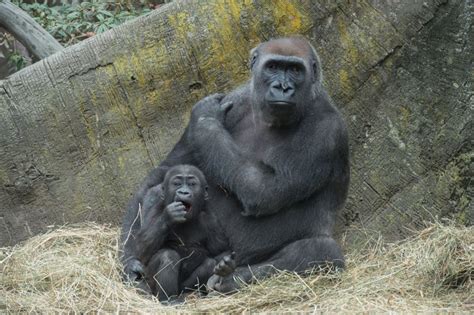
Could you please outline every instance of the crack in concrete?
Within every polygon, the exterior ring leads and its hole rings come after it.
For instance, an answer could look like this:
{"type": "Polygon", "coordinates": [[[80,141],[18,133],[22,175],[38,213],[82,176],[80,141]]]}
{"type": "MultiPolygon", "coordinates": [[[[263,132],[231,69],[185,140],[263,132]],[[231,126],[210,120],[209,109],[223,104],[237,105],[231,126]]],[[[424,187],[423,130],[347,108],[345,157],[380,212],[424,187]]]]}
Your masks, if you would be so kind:
{"type": "Polygon", "coordinates": [[[5,81],[0,81],[0,87],[2,90],[2,94],[5,94],[6,95],[8,99],[12,100],[11,94],[10,94],[5,86],[5,81]]]}
{"type": "Polygon", "coordinates": [[[88,68],[73,74],[69,75],[67,78],[68,80],[77,76],[83,75],[91,71],[93,71],[100,68],[105,67],[112,65],[113,67],[113,62],[106,62],[108,63],[97,64],[96,66],[90,67],[88,68]]]}
{"type": "MultiPolygon", "coordinates": [[[[348,103],[354,99],[357,94],[376,73],[376,69],[383,67],[387,60],[388,60],[406,46],[406,43],[402,44],[397,44],[380,59],[374,64],[369,68],[365,71],[369,74],[365,80],[364,80],[356,87],[352,97],[348,101],[348,103]]],[[[432,22],[438,14],[440,9],[443,5],[447,5],[448,0],[441,0],[435,7],[431,17],[421,25],[421,26],[416,32],[418,33],[432,22]]],[[[385,18],[386,17],[382,14],[369,3],[369,6],[374,9],[377,13],[393,27],[397,34],[401,34],[393,24],[385,18]]],[[[341,12],[347,16],[347,15],[342,8],[339,8],[341,12]]],[[[355,25],[359,26],[356,22],[355,25]]],[[[379,43],[376,44],[380,45],[379,43]]]]}
{"type": "MultiPolygon", "coordinates": [[[[392,201],[400,194],[410,189],[417,183],[431,173],[437,173],[439,170],[448,165],[449,158],[443,167],[440,165],[436,168],[427,169],[417,176],[410,179],[406,183],[390,192],[385,196],[378,192],[368,181],[364,181],[366,185],[376,193],[380,197],[382,202],[380,206],[374,208],[373,211],[374,215],[383,211],[389,206],[391,206],[392,201]]],[[[370,73],[366,79],[358,87],[351,98],[348,102],[352,101],[358,93],[374,75],[376,75],[376,69],[383,67],[387,60],[393,56],[406,46],[406,43],[397,45],[387,54],[366,71],[370,73]]],[[[447,1],[440,1],[436,6],[431,17],[426,21],[422,25],[417,31],[418,33],[424,28],[430,25],[437,17],[442,6],[447,5],[447,1]]],[[[369,218],[367,218],[367,222],[369,222],[373,219],[373,215],[369,218]]],[[[456,156],[456,151],[451,154],[456,156]]]]}

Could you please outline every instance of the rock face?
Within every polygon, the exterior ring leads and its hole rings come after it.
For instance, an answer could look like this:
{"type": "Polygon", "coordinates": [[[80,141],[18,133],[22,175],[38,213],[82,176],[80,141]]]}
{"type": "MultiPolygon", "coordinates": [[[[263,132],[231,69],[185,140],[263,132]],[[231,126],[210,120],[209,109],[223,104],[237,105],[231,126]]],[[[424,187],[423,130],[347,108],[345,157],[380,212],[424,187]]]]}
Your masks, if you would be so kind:
{"type": "MultiPolygon", "coordinates": [[[[354,221],[371,230],[382,232],[386,237],[397,239],[407,234],[407,229],[412,229],[435,217],[451,217],[464,224],[473,224],[474,214],[471,202],[473,191],[469,185],[473,172],[473,152],[472,148],[473,126],[472,112],[474,108],[472,91],[473,73],[472,21],[473,1],[446,1],[436,3],[437,7],[428,14],[426,5],[421,7],[425,20],[405,30],[409,35],[397,44],[369,73],[363,83],[356,87],[352,99],[344,100],[343,111],[351,129],[353,171],[351,195],[343,216],[345,222],[354,221]]],[[[373,1],[372,5],[381,11],[392,24],[406,15],[407,8],[396,8],[391,15],[379,1],[373,1]]],[[[395,25],[397,33],[404,31],[395,25]]]]}
{"type": "Polygon", "coordinates": [[[347,120],[351,139],[352,180],[350,194],[346,207],[341,211],[338,231],[347,231],[346,242],[357,244],[368,236],[358,231],[359,226],[397,240],[433,216],[452,217],[463,224],[472,224],[474,217],[471,202],[473,111],[472,89],[473,73],[472,21],[473,3],[469,0],[437,1],[308,1],[234,1],[225,4],[217,1],[176,1],[149,15],[78,44],[26,68],[0,83],[0,245],[10,245],[46,229],[50,225],[92,220],[99,222],[119,223],[127,200],[148,171],[160,162],[182,133],[193,104],[207,94],[229,90],[246,80],[248,51],[260,42],[269,38],[298,33],[306,36],[320,52],[325,74],[325,84],[347,120]]]}

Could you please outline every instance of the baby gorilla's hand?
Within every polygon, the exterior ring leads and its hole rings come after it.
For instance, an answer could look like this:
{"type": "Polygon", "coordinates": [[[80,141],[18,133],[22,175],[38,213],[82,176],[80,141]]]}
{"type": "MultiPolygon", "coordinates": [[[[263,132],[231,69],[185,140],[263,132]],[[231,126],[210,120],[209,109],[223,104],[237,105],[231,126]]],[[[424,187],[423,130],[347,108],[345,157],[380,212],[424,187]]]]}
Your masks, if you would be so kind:
{"type": "Polygon", "coordinates": [[[175,201],[166,206],[165,211],[167,218],[168,223],[172,225],[184,223],[186,220],[185,216],[187,212],[185,207],[183,203],[179,201],[175,201]]]}
{"type": "Polygon", "coordinates": [[[133,258],[124,263],[124,280],[133,282],[142,280],[144,276],[144,267],[142,263],[137,259],[133,258]]]}

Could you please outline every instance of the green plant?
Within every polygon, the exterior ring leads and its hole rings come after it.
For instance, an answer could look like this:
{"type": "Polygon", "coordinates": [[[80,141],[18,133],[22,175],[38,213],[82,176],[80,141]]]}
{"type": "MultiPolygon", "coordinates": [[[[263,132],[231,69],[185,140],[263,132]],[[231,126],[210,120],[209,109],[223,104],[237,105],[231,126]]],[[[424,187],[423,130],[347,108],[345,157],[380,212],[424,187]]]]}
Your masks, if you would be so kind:
{"type": "Polygon", "coordinates": [[[12,63],[13,63],[17,70],[17,71],[25,67],[26,63],[26,62],[23,56],[17,52],[13,52],[12,54],[8,56],[8,61],[12,63]]]}
{"type": "Polygon", "coordinates": [[[112,1],[104,0],[97,0],[85,1],[78,5],[74,5],[64,4],[60,6],[49,7],[45,4],[39,3],[23,3],[22,0],[14,0],[14,3],[24,10],[31,16],[60,42],[66,46],[74,44],[84,39],[105,31],[126,21],[147,13],[151,11],[150,7],[147,2],[142,2],[132,5],[131,1],[123,0],[112,1]]]}
{"type": "MultiPolygon", "coordinates": [[[[2,32],[4,33],[0,33],[0,58],[7,61],[6,62],[10,65],[14,67],[14,71],[10,67],[10,73],[17,71],[25,67],[29,63],[22,54],[16,43],[15,39],[12,35],[7,32],[2,32]]],[[[9,73],[4,73],[3,76],[9,73]]]]}

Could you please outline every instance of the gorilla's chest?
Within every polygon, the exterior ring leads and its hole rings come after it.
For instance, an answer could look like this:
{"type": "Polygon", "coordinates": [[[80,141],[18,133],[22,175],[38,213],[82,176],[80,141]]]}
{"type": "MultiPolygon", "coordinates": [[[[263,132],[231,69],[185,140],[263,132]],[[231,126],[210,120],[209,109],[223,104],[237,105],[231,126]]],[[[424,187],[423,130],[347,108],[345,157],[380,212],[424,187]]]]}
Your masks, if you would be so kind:
{"type": "Polygon", "coordinates": [[[271,154],[270,150],[274,147],[275,139],[275,135],[265,127],[255,122],[251,116],[247,116],[231,131],[231,135],[238,146],[239,149],[258,160],[264,160],[271,154]]]}

